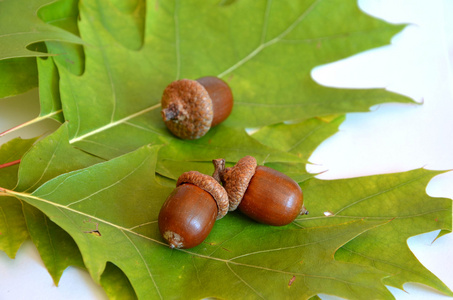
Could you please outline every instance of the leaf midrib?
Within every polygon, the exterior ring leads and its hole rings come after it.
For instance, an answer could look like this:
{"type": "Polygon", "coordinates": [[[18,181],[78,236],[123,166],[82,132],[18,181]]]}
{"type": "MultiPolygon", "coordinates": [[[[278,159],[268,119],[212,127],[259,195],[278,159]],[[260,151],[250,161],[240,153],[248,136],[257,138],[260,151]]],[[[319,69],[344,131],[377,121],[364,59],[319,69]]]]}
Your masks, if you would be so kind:
{"type": "Polygon", "coordinates": [[[316,0],[304,11],[301,14],[297,19],[276,37],[264,43],[265,38],[267,34],[267,29],[270,12],[270,4],[272,1],[267,1],[267,6],[265,12],[265,17],[262,30],[261,41],[257,48],[256,48],[243,58],[229,68],[217,75],[217,77],[221,78],[235,70],[243,65],[249,61],[257,55],[263,50],[268,47],[280,41],[286,36],[300,23],[306,18],[317,5],[321,0],[316,0]]]}
{"type": "Polygon", "coordinates": [[[78,142],[86,138],[101,132],[109,129],[118,125],[123,124],[132,119],[139,116],[149,112],[160,107],[162,105],[159,103],[152,106],[146,108],[133,114],[127,116],[123,118],[113,122],[111,122],[103,126],[97,128],[84,134],[73,138],[69,140],[70,144],[72,144],[78,142]]]}
{"type": "MultiPolygon", "coordinates": [[[[53,202],[27,193],[18,192],[5,189],[1,189],[1,191],[12,196],[25,200],[28,198],[58,208],[58,210],[65,210],[86,217],[117,229],[118,230],[125,234],[128,233],[163,246],[167,247],[167,244],[158,240],[149,237],[124,227],[84,212],[79,211],[58,203],[53,202]]],[[[205,255],[193,252],[183,249],[176,249],[186,253],[194,257],[211,260],[223,263],[229,267],[229,265],[233,265],[250,268],[290,275],[324,279],[327,280],[332,280],[349,285],[367,286],[360,283],[344,280],[343,279],[329,276],[296,272],[287,271],[275,269],[254,265],[233,261],[233,259],[240,258],[239,256],[232,259],[224,259],[205,255]]],[[[160,297],[162,297],[156,283],[155,282],[150,269],[150,266],[142,256],[142,260],[157,290],[160,297]]],[[[129,242],[131,242],[136,250],[141,255],[140,251],[133,241],[128,237],[129,242]]],[[[314,244],[325,241],[325,240],[314,242],[314,244]]],[[[365,229],[366,231],[375,227],[375,226],[365,229]]],[[[307,246],[304,244],[302,245],[297,245],[297,247],[307,246]]],[[[284,248],[279,248],[280,250],[284,248]]]]}
{"type": "MultiPolygon", "coordinates": [[[[22,199],[26,198],[38,201],[60,209],[66,210],[71,212],[88,218],[92,220],[95,220],[117,229],[123,232],[126,232],[167,247],[167,244],[134,231],[129,228],[124,227],[87,213],[71,208],[67,206],[38,197],[28,193],[18,192],[5,189],[1,189],[6,193],[12,196],[22,199]]],[[[184,252],[197,257],[219,261],[225,263],[230,263],[243,266],[254,267],[270,271],[274,271],[289,274],[307,275],[307,274],[282,271],[258,266],[235,262],[232,260],[255,254],[273,251],[277,251],[305,246],[320,243],[337,237],[330,238],[321,240],[310,243],[288,247],[284,247],[276,249],[254,252],[228,259],[224,259],[201,254],[183,249],[178,249],[176,250],[184,252]]],[[[135,228],[140,225],[132,227],[135,228]]],[[[334,225],[338,227],[338,224],[334,225]]],[[[374,226],[368,229],[376,227],[374,226]]],[[[314,274],[309,276],[315,276],[314,274]]]]}
{"type": "MultiPolygon", "coordinates": [[[[284,41],[284,37],[291,33],[295,27],[305,19],[322,0],[316,0],[296,18],[294,22],[292,23],[276,37],[266,42],[267,29],[271,8],[270,10],[272,0],[269,0],[266,7],[260,43],[256,48],[243,58],[217,76],[221,78],[235,70],[256,56],[266,48],[276,43],[284,41]]],[[[82,135],[78,135],[78,128],[74,138],[70,139],[70,144],[72,144],[121,124],[127,124],[127,121],[155,109],[160,108],[160,102],[146,109],[140,111],[118,120],[114,122],[114,114],[116,110],[115,103],[112,110],[111,121],[107,124],[92,130],[82,135]]],[[[175,58],[177,62],[176,79],[179,79],[181,71],[180,47],[179,44],[180,39],[179,34],[179,20],[178,16],[179,8],[179,2],[175,1],[177,5],[174,12],[175,39],[176,43],[175,52],[175,58]]],[[[268,107],[277,107],[314,106],[322,105],[322,103],[298,103],[284,104],[280,103],[276,104],[257,103],[237,102],[237,105],[257,106],[268,107]]],[[[297,42],[310,42],[338,37],[343,35],[338,35],[302,40],[297,42]]],[[[110,84],[113,90],[113,83],[110,73],[109,76],[110,84]]],[[[286,40],[289,42],[295,42],[292,40],[286,40]]],[[[117,95],[114,95],[114,102],[117,95]]]]}

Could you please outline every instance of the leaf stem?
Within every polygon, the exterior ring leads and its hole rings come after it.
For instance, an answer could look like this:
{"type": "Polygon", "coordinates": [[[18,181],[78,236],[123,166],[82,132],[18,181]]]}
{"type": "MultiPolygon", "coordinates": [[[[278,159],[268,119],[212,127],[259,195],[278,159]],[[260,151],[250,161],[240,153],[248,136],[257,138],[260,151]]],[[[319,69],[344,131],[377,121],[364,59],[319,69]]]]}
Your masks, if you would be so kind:
{"type": "Polygon", "coordinates": [[[70,144],[72,144],[80,141],[86,138],[108,129],[127,122],[128,121],[134,118],[144,114],[160,107],[162,103],[158,103],[154,105],[126,117],[116,121],[100,127],[85,134],[75,137],[70,140],[70,144]]]}
{"type": "Polygon", "coordinates": [[[12,161],[7,163],[1,164],[0,165],[0,169],[8,167],[14,165],[19,164],[21,160],[20,159],[18,160],[12,161]]]}
{"type": "Polygon", "coordinates": [[[28,126],[39,122],[43,120],[51,117],[56,115],[63,112],[62,111],[61,109],[54,112],[47,114],[48,115],[39,116],[33,119],[21,124],[11,128],[5,131],[0,133],[0,137],[2,137],[8,134],[18,130],[24,128],[28,126]]]}
{"type": "Polygon", "coordinates": [[[12,191],[5,188],[0,187],[0,196],[9,196],[13,195],[12,191]]]}
{"type": "Polygon", "coordinates": [[[225,159],[216,159],[212,160],[213,163],[215,168],[214,172],[212,176],[215,180],[221,184],[222,184],[222,178],[225,171],[225,159]]]}

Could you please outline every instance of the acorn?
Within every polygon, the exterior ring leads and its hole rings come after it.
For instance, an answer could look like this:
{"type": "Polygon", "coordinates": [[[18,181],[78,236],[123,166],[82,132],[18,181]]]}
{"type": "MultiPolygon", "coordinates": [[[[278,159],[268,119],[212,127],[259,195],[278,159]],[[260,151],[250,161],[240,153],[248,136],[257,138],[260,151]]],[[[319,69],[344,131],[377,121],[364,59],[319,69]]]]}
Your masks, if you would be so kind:
{"type": "Polygon", "coordinates": [[[233,96],[230,88],[227,83],[219,78],[212,76],[207,76],[195,80],[183,79],[172,82],[165,89],[161,101],[161,111],[162,117],[167,127],[174,135],[183,139],[197,139],[203,136],[213,127],[224,121],[230,115],[233,105],[233,96]]]}
{"type": "Polygon", "coordinates": [[[234,167],[229,168],[225,168],[225,159],[219,159],[213,160],[215,170],[213,177],[218,181],[222,183],[228,195],[229,201],[229,210],[233,211],[237,209],[255,221],[266,224],[276,226],[281,226],[289,224],[295,220],[299,215],[308,214],[303,202],[303,194],[299,185],[287,175],[266,166],[258,166],[255,158],[251,156],[246,156],[238,161],[234,167]]]}
{"type": "Polygon", "coordinates": [[[175,190],[170,194],[161,208],[158,218],[158,226],[161,234],[171,248],[192,248],[202,243],[210,233],[216,220],[220,219],[225,216],[228,211],[228,196],[224,188],[212,177],[195,171],[190,171],[182,174],[178,179],[175,190]]]}

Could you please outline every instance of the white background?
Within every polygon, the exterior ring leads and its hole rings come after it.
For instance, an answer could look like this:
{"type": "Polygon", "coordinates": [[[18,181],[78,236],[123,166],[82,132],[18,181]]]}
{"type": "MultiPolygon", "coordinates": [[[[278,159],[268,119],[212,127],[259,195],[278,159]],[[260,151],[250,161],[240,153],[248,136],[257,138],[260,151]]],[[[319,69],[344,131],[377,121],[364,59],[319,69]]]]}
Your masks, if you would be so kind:
{"type": "MultiPolygon", "coordinates": [[[[309,159],[315,164],[309,167],[309,171],[317,172],[328,170],[319,178],[334,179],[404,171],[422,167],[437,170],[449,170],[453,168],[453,0],[364,0],[359,2],[360,7],[369,14],[393,23],[406,23],[411,25],[393,39],[391,45],[359,54],[345,60],[314,69],[312,74],[316,81],[327,86],[366,88],[383,87],[395,92],[409,96],[424,105],[383,104],[372,108],[372,112],[348,114],[338,133],[323,143],[309,159]]],[[[54,285],[41,260],[32,242],[26,242],[21,248],[13,261],[0,251],[0,300],[19,299],[106,299],[105,292],[94,283],[86,272],[70,267],[64,273],[58,287],[54,285]]],[[[437,231],[410,238],[407,243],[419,260],[448,286],[453,290],[453,234],[448,234],[432,243],[437,231]]],[[[40,109],[32,104],[37,91],[32,91],[16,101],[0,101],[0,132],[35,117],[40,109]],[[24,109],[28,110],[28,115],[24,114],[24,109]],[[22,107],[16,107],[22,101],[22,107]]],[[[397,299],[451,299],[425,286],[409,283],[404,286],[406,291],[389,288],[397,299]]],[[[427,187],[427,193],[432,196],[453,198],[453,171],[434,177],[427,187]]],[[[0,144],[17,135],[27,138],[55,129],[55,123],[47,121],[0,139],[0,144]]],[[[323,299],[336,298],[322,295],[323,299]]]]}

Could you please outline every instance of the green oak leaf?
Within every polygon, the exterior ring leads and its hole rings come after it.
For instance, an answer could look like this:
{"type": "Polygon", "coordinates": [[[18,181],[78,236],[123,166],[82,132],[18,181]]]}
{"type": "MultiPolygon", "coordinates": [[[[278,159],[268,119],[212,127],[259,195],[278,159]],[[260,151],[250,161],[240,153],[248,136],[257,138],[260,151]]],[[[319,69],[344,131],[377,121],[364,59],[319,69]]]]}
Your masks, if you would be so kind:
{"type": "MultiPolygon", "coordinates": [[[[77,246],[69,235],[40,211],[27,203],[20,203],[16,198],[8,197],[4,202],[0,202],[0,207],[8,205],[6,217],[11,220],[8,225],[10,235],[0,226],[2,230],[2,243],[7,237],[15,241],[19,241],[18,229],[23,229],[24,238],[28,237],[28,233],[36,246],[45,265],[53,279],[56,286],[64,270],[69,266],[77,266],[84,269],[83,261],[77,246]],[[15,204],[16,210],[11,206],[15,204]]],[[[15,191],[33,191],[40,182],[44,182],[63,173],[82,168],[102,161],[69,146],[68,142],[67,127],[64,125],[50,136],[42,140],[23,157],[20,168],[20,181],[15,191]]],[[[111,299],[116,297],[111,293],[115,293],[123,299],[133,299],[135,295],[127,278],[126,279],[117,268],[110,266],[103,275],[102,284],[111,299]]],[[[1,185],[8,188],[17,185],[17,165],[15,171],[15,176],[8,176],[12,183],[1,185]]],[[[15,157],[8,157],[9,160],[14,159],[20,152],[16,149],[9,149],[15,157]]],[[[19,242],[12,253],[15,254],[20,244],[19,242]]],[[[8,144],[1,146],[6,149],[8,144]]],[[[7,157],[4,152],[2,157],[7,157]]],[[[2,247],[5,252],[9,253],[2,247]]]]}
{"type": "MultiPolygon", "coordinates": [[[[174,169],[180,171],[173,174],[173,178],[180,175],[182,169],[188,170],[185,164],[189,161],[195,162],[206,162],[207,159],[212,166],[211,159],[223,158],[228,162],[234,163],[246,155],[253,155],[261,165],[266,162],[300,162],[302,161],[298,156],[264,145],[248,135],[244,130],[220,125],[213,128],[202,138],[192,141],[188,141],[177,139],[171,139],[169,143],[160,151],[159,155],[160,161],[167,160],[167,167],[171,160],[180,167],[174,169]]],[[[162,174],[159,162],[158,172],[162,174]]]]}
{"type": "MultiPolygon", "coordinates": [[[[46,42],[32,45],[38,50],[57,55],[51,58],[45,56],[41,58],[31,57],[20,57],[9,59],[0,60],[0,98],[10,96],[16,95],[38,86],[38,76],[39,78],[39,99],[41,106],[41,110],[39,116],[32,120],[13,129],[14,130],[33,124],[47,118],[52,118],[61,123],[64,121],[61,106],[59,91],[59,75],[53,60],[57,60],[69,70],[75,74],[79,75],[83,72],[84,62],[84,55],[82,46],[78,44],[73,44],[57,41],[46,40],[46,42]]],[[[52,27],[56,26],[75,35],[79,36],[77,25],[78,7],[77,9],[78,1],[74,0],[60,0],[41,7],[37,12],[38,17],[52,27]]]]}
{"type": "MultiPolygon", "coordinates": [[[[51,118],[60,123],[64,123],[64,118],[61,107],[59,88],[59,74],[52,57],[48,57],[46,58],[23,58],[25,59],[34,61],[32,67],[37,69],[37,73],[39,76],[39,96],[33,97],[35,101],[40,103],[40,110],[39,115],[32,119],[0,133],[0,137],[4,136],[14,131],[30,126],[43,120],[51,118]]],[[[7,75],[15,78],[13,80],[14,84],[20,84],[16,79],[17,73],[7,75]]],[[[10,59],[8,60],[0,60],[0,64],[16,60],[17,59],[10,59]]],[[[0,85],[0,93],[4,90],[0,85]]],[[[2,72],[0,71],[0,77],[2,72]]]]}
{"type": "Polygon", "coordinates": [[[107,263],[104,273],[102,275],[100,283],[108,296],[110,300],[136,300],[137,297],[133,288],[129,280],[121,270],[112,263],[107,263]]]}
{"type": "Polygon", "coordinates": [[[15,258],[17,252],[22,244],[29,236],[25,220],[23,216],[22,207],[22,203],[14,197],[6,196],[1,196],[0,201],[0,249],[4,252],[11,258],[15,258]]]}
{"type": "Polygon", "coordinates": [[[279,124],[264,127],[254,133],[250,136],[241,130],[220,126],[212,129],[205,138],[188,142],[177,140],[172,141],[175,147],[165,147],[160,151],[157,172],[161,175],[176,180],[182,172],[197,170],[206,174],[212,174],[214,170],[211,162],[201,161],[204,157],[209,157],[210,148],[217,147],[218,158],[225,158],[228,166],[232,166],[241,158],[247,155],[255,156],[259,164],[268,166],[286,174],[299,183],[315,176],[306,172],[306,164],[309,156],[321,142],[336,132],[340,124],[344,119],[344,115],[330,118],[313,118],[300,123],[291,125],[279,124]],[[177,158],[183,160],[186,154],[194,161],[178,161],[177,158]],[[183,157],[180,152],[183,152],[183,157]]]}
{"type": "MultiPolygon", "coordinates": [[[[407,246],[406,241],[409,237],[439,229],[445,232],[451,232],[451,201],[447,199],[433,199],[424,194],[424,189],[431,178],[438,173],[424,170],[416,170],[411,172],[340,180],[300,180],[311,217],[301,219],[300,226],[313,226],[313,224],[330,224],[343,221],[349,218],[342,213],[344,208],[352,209],[359,204],[367,209],[366,217],[386,219],[395,218],[391,223],[362,235],[340,248],[336,254],[336,258],[372,266],[394,275],[383,280],[387,284],[402,289],[404,282],[419,282],[433,287],[451,296],[451,291],[437,278],[419,263],[407,246]],[[384,249],[399,249],[397,255],[384,249]],[[315,196],[310,195],[315,195],[323,201],[310,202],[315,196]],[[412,215],[403,218],[403,214],[412,211],[412,215]],[[325,214],[333,214],[329,218],[325,218],[325,214]],[[412,201],[406,201],[410,196],[412,201]]],[[[279,124],[265,127],[252,135],[264,144],[305,157],[309,157],[318,144],[336,131],[344,117],[325,119],[313,119],[297,124],[279,124]]],[[[294,178],[299,174],[307,178],[304,169],[291,167],[282,171],[290,175],[294,178]]],[[[364,217],[364,208],[360,208],[352,219],[364,217]]]]}
{"type": "Polygon", "coordinates": [[[312,179],[302,183],[305,199],[305,205],[309,208],[310,214],[308,218],[300,218],[297,222],[301,227],[325,226],[360,219],[364,217],[375,220],[385,220],[392,219],[392,221],[376,230],[371,230],[342,246],[336,254],[337,259],[371,266],[393,275],[384,279],[384,283],[401,289],[406,282],[418,282],[432,287],[452,297],[453,292],[443,283],[420,263],[407,246],[407,239],[412,236],[440,229],[446,232],[451,232],[452,226],[452,200],[443,198],[432,198],[425,194],[425,188],[430,179],[438,173],[421,169],[406,172],[338,180],[324,180],[312,179]],[[392,249],[398,249],[397,253],[392,249]]]}
{"type": "MultiPolygon", "coordinates": [[[[54,281],[57,285],[63,272],[69,265],[83,267],[83,263],[77,247],[71,237],[59,227],[48,219],[42,212],[26,203],[24,203],[13,197],[2,197],[0,204],[1,217],[0,224],[0,249],[13,258],[23,241],[30,236],[39,251],[42,259],[54,281]]],[[[13,188],[17,191],[33,191],[36,183],[44,182],[63,172],[87,166],[99,160],[81,152],[79,156],[86,156],[83,164],[81,158],[77,158],[77,151],[71,147],[65,149],[61,140],[67,140],[67,129],[65,134],[65,125],[53,135],[37,143],[35,147],[31,148],[36,139],[24,140],[17,138],[0,147],[0,164],[21,159],[20,163],[6,168],[0,168],[0,182],[2,187],[13,188]],[[64,162],[58,160],[62,152],[69,156],[64,162]],[[44,162],[40,166],[39,162],[44,162]]]]}
{"type": "Polygon", "coordinates": [[[103,161],[103,160],[83,152],[72,147],[68,142],[68,135],[67,124],[64,124],[53,134],[41,141],[31,150],[27,154],[22,160],[16,190],[23,192],[31,192],[47,181],[59,175],[83,168],[103,161]]]}
{"type": "MultiPolygon", "coordinates": [[[[27,91],[38,86],[38,75],[35,57],[18,57],[14,58],[0,60],[0,98],[16,95],[27,91]]],[[[44,6],[36,12],[39,19],[53,26],[56,26],[78,36],[77,20],[78,12],[78,1],[74,0],[60,0],[44,6]]],[[[56,59],[65,64],[76,74],[81,74],[83,70],[83,50],[82,45],[65,43],[54,41],[49,41],[47,36],[42,40],[47,40],[48,45],[47,49],[50,49],[52,54],[57,54],[56,59]],[[76,59],[72,58],[76,54],[76,59]]],[[[44,86],[44,79],[40,74],[39,78],[40,86],[44,86]]],[[[3,3],[0,5],[13,5],[13,3],[3,3]]],[[[34,15],[33,18],[37,23],[40,23],[34,15]]],[[[19,36],[25,32],[16,34],[19,36]]],[[[17,7],[12,9],[14,11],[17,7]]],[[[20,11],[23,13],[24,9],[20,11]]],[[[31,12],[33,12],[33,6],[31,12]]]]}
{"type": "MultiPolygon", "coordinates": [[[[313,117],[355,111],[364,111],[374,104],[391,101],[410,102],[407,98],[381,90],[342,90],[320,87],[310,77],[310,71],[314,66],[348,56],[357,52],[384,44],[403,27],[390,25],[365,15],[358,10],[355,1],[303,1],[291,5],[287,2],[238,1],[226,6],[218,5],[217,1],[204,2],[192,1],[161,2],[147,1],[143,46],[137,50],[125,45],[126,34],[118,33],[104,20],[117,18],[119,13],[112,8],[112,3],[96,1],[80,2],[79,33],[85,42],[85,72],[79,76],[73,74],[59,62],[61,97],[65,119],[69,121],[70,140],[73,145],[101,157],[112,158],[126,153],[146,144],[169,144],[176,152],[181,144],[166,130],[159,113],[161,92],[170,81],[180,78],[195,78],[206,75],[218,75],[229,83],[236,98],[232,115],[224,122],[227,126],[248,128],[292,120],[302,121],[313,117]],[[336,10],[335,18],[329,12],[333,6],[336,10]],[[352,17],[356,22],[343,22],[352,17]],[[327,22],[330,26],[318,26],[327,22]]],[[[124,23],[124,32],[137,30],[140,23],[133,21],[124,23]]],[[[140,34],[129,37],[139,44],[140,34]]]]}
{"type": "Polygon", "coordinates": [[[39,90],[40,113],[36,121],[48,118],[52,118],[61,123],[65,122],[64,121],[64,117],[62,112],[61,105],[59,90],[59,75],[56,66],[52,57],[46,58],[37,58],[37,63],[40,83],[39,90]]]}
{"type": "MultiPolygon", "coordinates": [[[[274,241],[281,246],[283,242],[275,236],[284,236],[289,240],[294,239],[285,235],[296,230],[322,228],[330,227],[336,236],[339,228],[330,226],[350,226],[354,221],[373,220],[381,222],[379,227],[369,229],[344,245],[337,245],[334,252],[341,247],[335,258],[343,260],[345,256],[343,252],[358,254],[360,258],[357,265],[368,265],[372,270],[377,264],[370,253],[363,254],[364,250],[376,248],[376,240],[392,237],[393,248],[384,243],[372,252],[389,260],[379,260],[386,275],[382,282],[389,284],[393,281],[405,282],[409,278],[413,281],[425,283],[447,293],[449,290],[436,278],[422,267],[408,250],[405,251],[405,264],[394,258],[388,258],[392,256],[394,247],[400,248],[409,236],[439,228],[451,231],[451,201],[447,199],[432,199],[423,192],[427,182],[434,174],[421,170],[411,172],[336,181],[306,180],[302,182],[306,204],[310,211],[310,216],[302,216],[291,225],[285,228],[274,228],[252,222],[238,214],[232,213],[217,223],[215,229],[204,243],[190,252],[209,257],[218,252],[230,252],[246,242],[235,240],[238,235],[250,240],[246,248],[257,247],[257,252],[265,252],[265,245],[274,241]],[[417,211],[410,211],[406,207],[422,207],[419,203],[430,201],[432,207],[423,207],[430,212],[424,214],[417,211]],[[401,229],[401,220],[418,224],[415,231],[401,229]],[[411,267],[419,271],[420,277],[406,274],[399,269],[411,267]],[[384,208],[392,204],[392,209],[387,208],[387,214],[379,207],[378,211],[371,201],[375,200],[384,208]],[[355,216],[341,215],[340,213],[357,206],[355,216]],[[402,208],[391,201],[398,198],[403,203],[402,208]],[[256,237],[260,241],[259,245],[255,245],[250,237],[256,237]],[[404,230],[404,234],[392,236],[392,232],[404,230]],[[328,211],[336,214],[332,217],[327,217],[323,214],[328,211]],[[354,244],[369,234],[373,237],[354,244]],[[431,224],[425,224],[427,219],[431,220],[431,224]],[[339,195],[340,201],[334,195],[339,195]]],[[[105,230],[113,227],[122,231],[127,244],[133,243],[139,261],[145,257],[136,243],[135,234],[146,240],[161,245],[160,238],[156,228],[156,221],[158,209],[171,188],[161,186],[150,178],[154,177],[154,164],[157,160],[156,147],[147,147],[117,159],[82,170],[61,175],[46,183],[33,194],[15,193],[23,199],[27,198],[35,205],[39,203],[50,207],[58,212],[59,218],[51,218],[72,235],[72,231],[56,220],[64,220],[76,227],[71,229],[80,234],[88,249],[86,253],[80,245],[77,238],[73,236],[81,249],[88,269],[86,254],[92,260],[99,256],[103,258],[108,254],[95,252],[109,247],[105,245],[97,245],[97,240],[87,241],[86,235],[95,236],[99,233],[104,236],[105,230]],[[81,199],[69,199],[80,184],[92,188],[82,192],[81,199]],[[140,224],[122,224],[127,221],[125,216],[130,216],[140,224]],[[67,220],[68,214],[60,210],[64,209],[76,214],[78,218],[72,217],[67,220]],[[49,194],[59,204],[49,203],[49,194]],[[153,161],[151,167],[146,163],[150,155],[153,161]],[[107,211],[103,209],[106,205],[116,208],[107,211]],[[125,200],[128,208],[120,206],[125,200]],[[146,203],[145,208],[135,202],[146,203]],[[132,201],[128,195],[135,195],[132,201]],[[120,220],[118,224],[112,220],[120,220]]],[[[128,264],[129,260],[122,256],[117,260],[111,260],[127,275],[140,298],[143,287],[138,287],[130,273],[128,264]]],[[[92,275],[98,281],[106,262],[100,264],[93,262],[92,275]]],[[[210,264],[202,263],[203,268],[211,268],[210,264]]],[[[225,270],[232,270],[237,277],[237,270],[230,267],[225,270]]],[[[320,290],[316,293],[332,293],[325,290],[320,290]]],[[[271,255],[269,259],[276,259],[280,257],[271,255]]],[[[173,260],[165,264],[166,266],[174,264],[173,260]]],[[[149,274],[148,266],[142,270],[149,274]]],[[[341,289],[337,289],[336,295],[340,295],[341,289]]],[[[37,207],[49,214],[43,207],[37,207]]],[[[199,297],[207,295],[200,292],[199,297]]],[[[353,299],[353,295],[344,296],[353,299]]],[[[242,282],[245,277],[239,276],[242,282]]],[[[122,236],[116,232],[114,236],[122,236]]],[[[166,282],[172,281],[167,277],[166,282]]]]}
{"type": "MultiPolygon", "coordinates": [[[[79,0],[59,0],[61,1],[56,1],[39,9],[38,14],[39,18],[49,25],[55,26],[75,35],[80,36],[77,24],[77,20],[79,16],[78,5],[79,0]]],[[[45,41],[46,48],[49,54],[54,54],[53,58],[68,70],[74,74],[79,75],[83,73],[84,69],[84,54],[83,47],[79,44],[69,43],[61,41],[45,41]]]]}
{"type": "MultiPolygon", "coordinates": [[[[83,168],[102,161],[99,159],[71,147],[68,143],[67,130],[67,126],[63,125],[53,134],[40,141],[22,158],[17,183],[15,190],[22,192],[32,192],[43,183],[63,173],[83,168]]],[[[46,267],[57,285],[64,271],[69,265],[83,267],[83,262],[78,249],[72,238],[63,230],[53,222],[49,220],[47,216],[37,209],[25,203],[21,207],[21,217],[18,214],[17,218],[24,218],[31,238],[37,248],[46,267]]]]}
{"type": "MultiPolygon", "coordinates": [[[[14,197],[3,196],[0,201],[0,250],[4,251],[9,257],[14,258],[18,250],[22,244],[28,237],[28,233],[22,210],[22,203],[14,197]]],[[[24,154],[29,150],[31,146],[35,143],[36,139],[26,139],[16,138],[0,146],[0,175],[0,186],[9,189],[13,189],[17,182],[19,164],[15,164],[7,166],[5,164],[16,162],[21,159],[24,154]]]]}
{"type": "Polygon", "coordinates": [[[0,146],[0,179],[2,187],[10,189],[14,188],[17,182],[19,165],[20,161],[25,154],[33,145],[36,142],[37,138],[28,139],[16,138],[0,146]]]}
{"type": "MultiPolygon", "coordinates": [[[[67,43],[59,41],[45,41],[47,52],[56,56],[37,58],[37,62],[39,75],[39,98],[41,106],[41,111],[39,116],[36,121],[47,118],[53,118],[62,124],[64,121],[64,117],[62,112],[59,85],[59,73],[55,64],[56,60],[69,71],[77,75],[82,74],[84,69],[84,54],[82,46],[78,44],[67,43]]],[[[73,34],[79,36],[77,24],[78,12],[78,0],[61,0],[54,2],[39,9],[38,14],[39,18],[51,26],[55,26],[73,34]]]]}
{"type": "Polygon", "coordinates": [[[4,98],[20,94],[25,92],[33,88],[37,87],[38,81],[36,62],[35,58],[25,57],[27,58],[20,57],[16,58],[4,60],[0,60],[0,98],[4,98]]]}
{"type": "Polygon", "coordinates": [[[62,41],[81,44],[82,42],[80,38],[70,33],[55,26],[49,25],[43,22],[38,16],[38,11],[41,7],[56,1],[48,0],[38,0],[34,1],[22,0],[5,0],[0,2],[0,43],[2,46],[0,49],[0,60],[4,59],[20,57],[27,57],[48,56],[48,53],[33,51],[26,48],[34,43],[45,41],[62,41]]]}
{"type": "Polygon", "coordinates": [[[344,115],[339,116],[332,116],[329,118],[312,118],[296,124],[277,124],[264,127],[252,134],[252,137],[264,144],[270,147],[294,154],[307,160],[315,149],[326,139],[338,131],[338,128],[345,119],[344,115]]]}
{"type": "MultiPolygon", "coordinates": [[[[0,165],[21,159],[20,164],[18,164],[0,169],[0,186],[18,191],[32,191],[42,183],[62,173],[88,166],[101,160],[70,147],[67,143],[67,126],[63,126],[52,135],[38,142],[35,147],[31,147],[37,139],[23,140],[19,138],[12,140],[0,148],[0,165]],[[64,160],[62,153],[67,156],[64,160]]],[[[52,222],[40,211],[26,203],[22,203],[13,197],[2,197],[0,204],[0,249],[13,258],[23,241],[30,236],[40,253],[42,259],[54,281],[57,284],[64,270],[70,265],[84,267],[77,247],[71,237],[59,227],[52,222]]]]}
{"type": "Polygon", "coordinates": [[[52,220],[72,235],[82,253],[85,264],[94,279],[99,282],[108,261],[112,262],[127,275],[139,298],[171,298],[183,295],[189,299],[207,297],[235,298],[244,296],[272,298],[278,295],[307,298],[322,292],[354,299],[378,296],[391,300],[391,294],[380,281],[388,275],[371,267],[334,260],[334,253],[338,248],[362,233],[390,222],[386,220],[372,221],[361,219],[333,225],[302,228],[292,225],[285,227],[274,227],[257,224],[237,214],[232,214],[217,222],[213,232],[203,244],[190,250],[172,250],[163,242],[157,229],[157,217],[159,208],[171,189],[159,185],[154,178],[158,146],[145,146],[132,153],[80,170],[61,175],[47,182],[31,194],[6,191],[44,211],[52,220]],[[82,184],[85,189],[74,189],[82,184]]]}
{"type": "MultiPolygon", "coordinates": [[[[421,171],[342,181],[319,181],[305,171],[305,162],[314,148],[327,136],[336,131],[341,119],[328,119],[327,115],[366,110],[374,104],[391,101],[410,102],[406,98],[380,90],[340,90],[317,86],[309,76],[314,66],[339,59],[358,52],[385,44],[403,26],[393,26],[367,16],[358,11],[355,1],[303,1],[299,2],[231,1],[218,6],[218,1],[148,1],[145,8],[144,1],[80,1],[80,21],[74,26],[79,12],[74,0],[67,0],[33,10],[32,23],[36,25],[36,13],[43,20],[82,36],[84,48],[46,41],[50,53],[60,53],[67,48],[68,54],[45,60],[38,59],[42,103],[49,106],[41,116],[58,116],[60,102],[67,123],[54,135],[24,157],[18,188],[13,191],[0,188],[0,201],[5,204],[13,196],[19,197],[34,229],[39,233],[55,228],[54,240],[63,232],[74,243],[60,249],[76,259],[80,250],[89,273],[112,295],[134,298],[134,288],[139,298],[180,296],[179,289],[192,298],[215,296],[227,298],[250,297],[271,297],[284,294],[305,298],[324,293],[350,298],[393,298],[383,284],[399,287],[406,281],[422,282],[450,295],[449,289],[417,262],[405,245],[408,236],[440,228],[443,233],[451,231],[451,202],[429,198],[424,192],[427,181],[434,174],[421,171]],[[302,184],[310,217],[304,216],[285,228],[272,228],[249,221],[238,213],[232,213],[218,222],[205,243],[189,251],[171,251],[164,246],[156,228],[157,213],[177,176],[190,168],[209,173],[212,168],[209,160],[225,156],[230,164],[246,154],[256,155],[260,162],[284,172],[302,184]],[[235,108],[229,119],[198,141],[181,141],[170,135],[162,123],[159,111],[159,99],[165,85],[177,78],[196,78],[205,75],[217,75],[229,82],[235,94],[235,108]],[[40,210],[49,217],[38,223],[55,222],[54,226],[35,227],[32,215],[40,210]],[[402,209],[392,214],[380,215],[381,205],[371,201],[378,199],[388,211],[391,199],[402,209]],[[391,256],[390,247],[405,247],[401,258],[391,256]],[[242,129],[264,126],[250,137],[242,129]],[[422,202],[428,203],[418,215],[411,209],[422,202]],[[63,7],[62,22],[58,23],[58,11],[52,5],[63,7]],[[358,206],[355,216],[341,214],[358,206]],[[116,279],[124,283],[124,289],[113,286],[116,279]],[[340,205],[337,209],[322,210],[333,203],[340,205]],[[233,282],[238,290],[217,282],[233,282]],[[130,153],[103,163],[96,156],[108,159],[130,153]],[[323,213],[331,211],[335,216],[328,218],[323,213]]],[[[65,255],[44,255],[58,262],[49,271],[56,274],[64,268],[65,255]]],[[[41,236],[43,243],[54,241],[41,236]]]]}
{"type": "MultiPolygon", "coordinates": [[[[38,69],[39,73],[39,96],[41,107],[41,111],[38,119],[53,118],[62,124],[65,120],[62,112],[59,85],[60,76],[54,61],[57,61],[69,71],[77,75],[83,74],[84,68],[84,56],[83,47],[78,44],[67,43],[59,41],[45,41],[47,51],[56,56],[37,58],[38,69]]],[[[58,27],[75,35],[80,36],[77,25],[78,11],[78,0],[61,0],[52,3],[41,8],[38,12],[38,17],[48,24],[58,27]]]]}
{"type": "Polygon", "coordinates": [[[36,247],[45,266],[52,278],[55,285],[58,285],[60,279],[65,269],[69,266],[74,266],[84,268],[82,257],[74,241],[67,232],[50,220],[44,213],[27,203],[23,203],[22,209],[25,220],[30,238],[36,247]]]}
{"type": "Polygon", "coordinates": [[[316,174],[308,173],[306,170],[306,164],[304,163],[288,163],[272,162],[270,163],[265,163],[264,165],[279,171],[287,175],[300,184],[301,183],[309,179],[314,177],[316,174]]]}
{"type": "Polygon", "coordinates": [[[263,127],[251,134],[252,137],[265,145],[288,153],[292,153],[303,160],[303,162],[273,162],[266,161],[262,163],[289,176],[297,182],[301,183],[315,176],[315,174],[311,174],[306,171],[306,164],[313,151],[326,139],[338,131],[338,128],[345,118],[344,114],[339,116],[329,116],[321,118],[312,118],[296,124],[286,124],[282,123],[263,127]]]}

